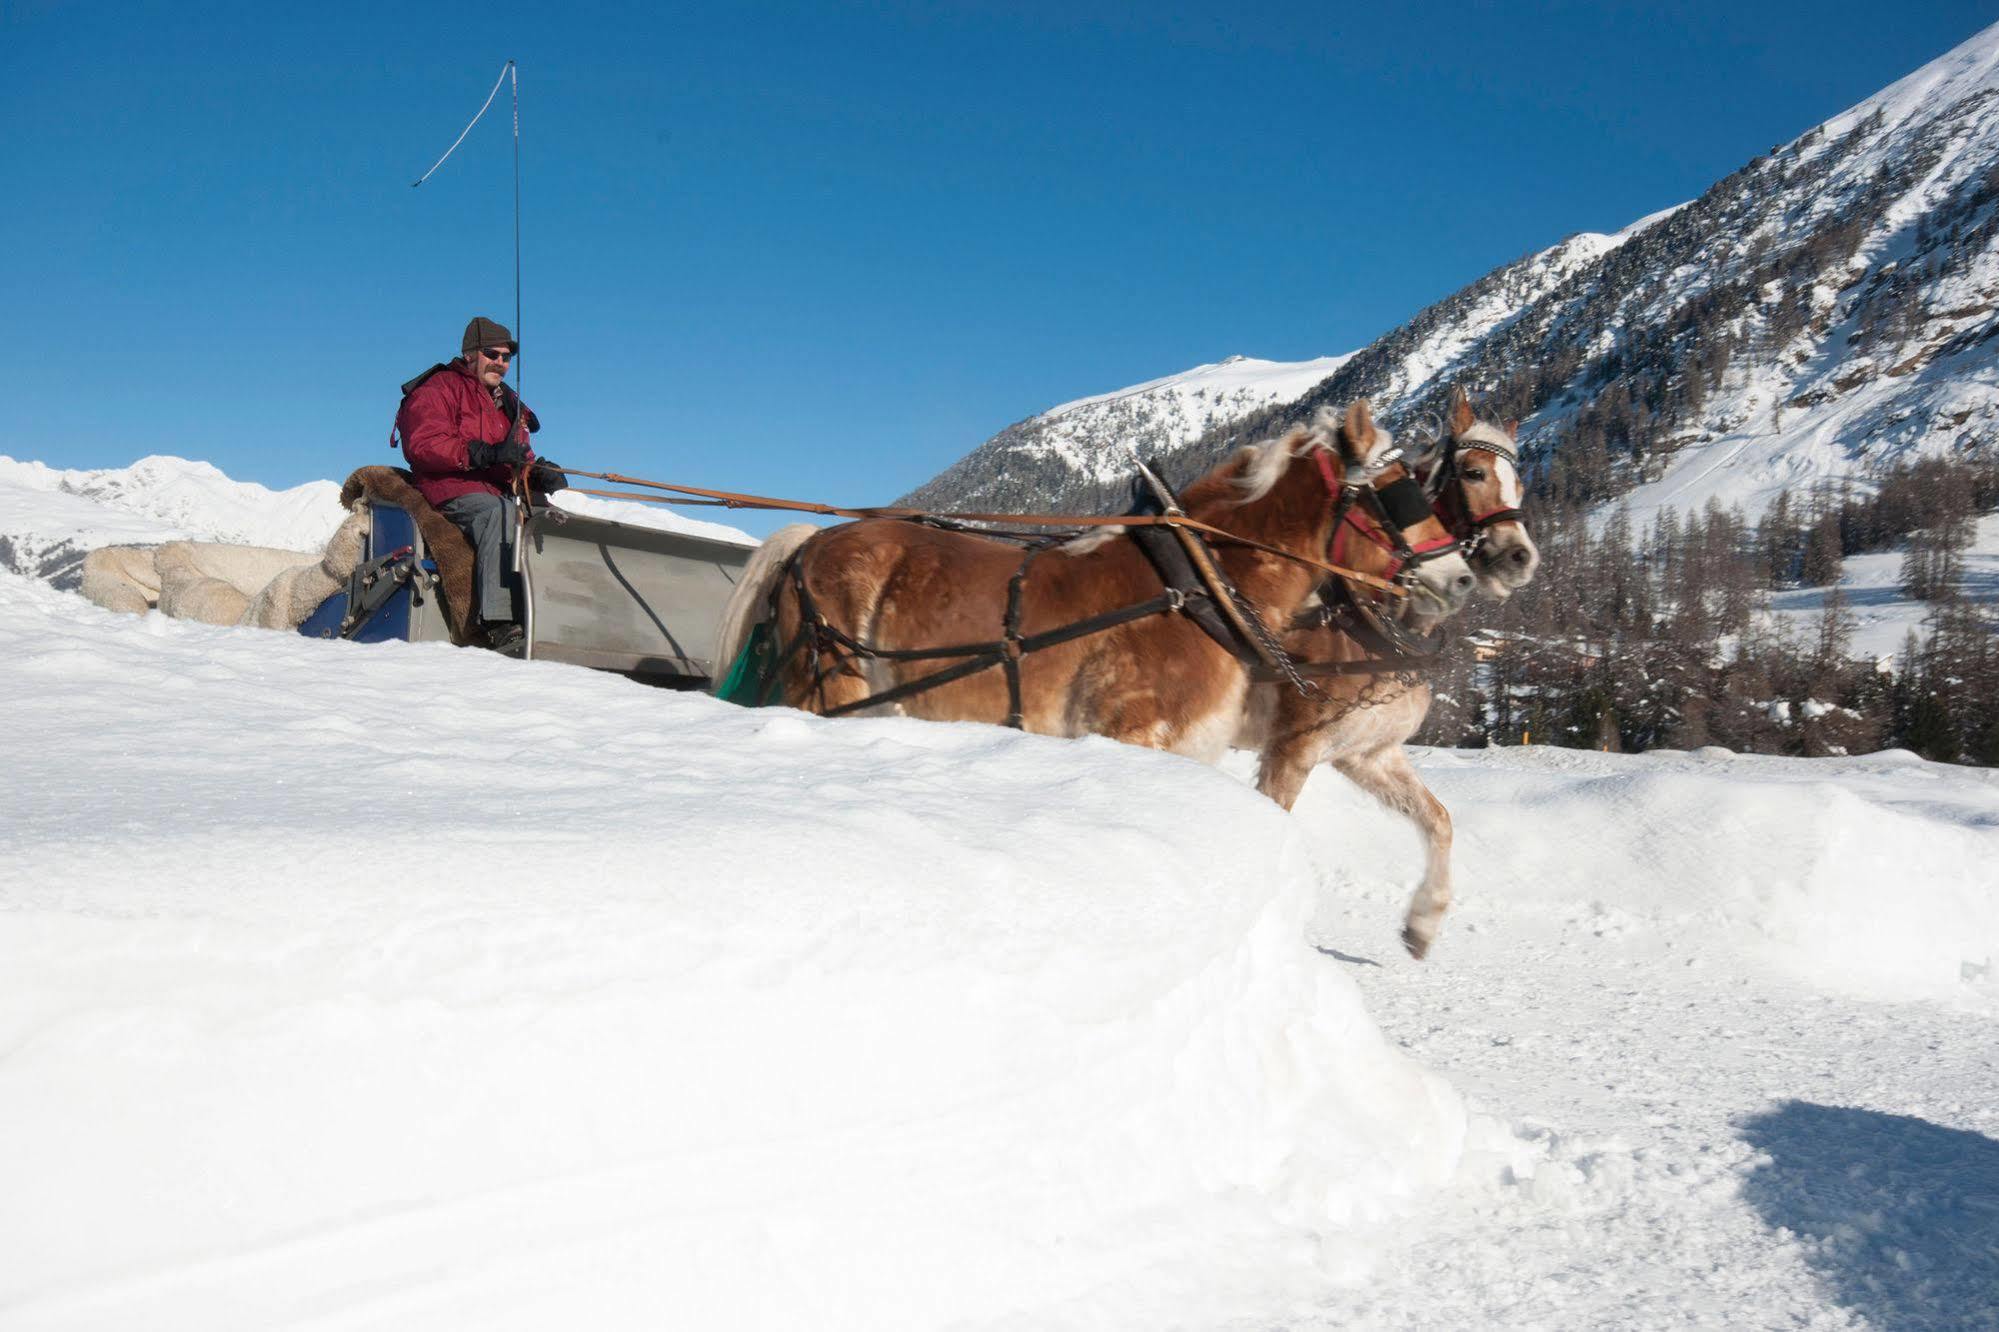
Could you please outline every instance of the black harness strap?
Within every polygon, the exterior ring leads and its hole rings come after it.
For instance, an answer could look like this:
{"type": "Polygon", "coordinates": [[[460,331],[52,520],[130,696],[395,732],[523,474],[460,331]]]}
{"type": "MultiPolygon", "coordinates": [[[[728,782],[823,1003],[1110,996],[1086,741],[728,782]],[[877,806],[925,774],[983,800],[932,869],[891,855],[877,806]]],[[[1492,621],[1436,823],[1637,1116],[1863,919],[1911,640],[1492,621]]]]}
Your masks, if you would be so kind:
{"type": "Polygon", "coordinates": [[[827,631],[837,640],[862,654],[911,660],[965,655],[971,659],[822,713],[832,717],[896,701],[966,677],[1008,660],[1008,647],[1016,644],[1022,656],[1133,621],[1177,609],[1183,600],[1176,594],[1169,594],[1038,634],[998,642],[920,651],[876,650],[826,625],[827,631]]]}
{"type": "Polygon", "coordinates": [[[1184,608],[1186,597],[1174,588],[1151,600],[1087,618],[1056,629],[1024,636],[1019,633],[1020,593],[1030,562],[1053,540],[1039,540],[1027,551],[1010,587],[1004,635],[1000,640],[921,649],[892,649],[862,640],[834,626],[819,611],[811,594],[802,560],[794,558],[789,566],[801,624],[773,667],[771,680],[775,682],[792,655],[811,644],[814,663],[814,693],[823,704],[823,687],[826,674],[822,659],[828,649],[840,649],[850,656],[906,661],[964,658],[953,665],[835,708],[822,708],[822,716],[834,717],[895,702],[1002,664],[1008,672],[1010,724],[1019,728],[1021,709],[1017,660],[1022,656],[1143,618],[1184,608]]]}
{"type": "Polygon", "coordinates": [[[1421,637],[1403,629],[1393,621],[1384,619],[1354,595],[1342,581],[1329,580],[1319,588],[1320,606],[1294,617],[1291,627],[1301,629],[1329,627],[1347,635],[1377,658],[1423,660],[1436,657],[1446,645],[1445,637],[1437,631],[1421,637]]]}
{"type": "Polygon", "coordinates": [[[1002,661],[1008,692],[1009,710],[1004,724],[1013,729],[1022,729],[1022,702],[1020,672],[1020,661],[1023,649],[1020,631],[1022,594],[1030,566],[1046,544],[1035,544],[1023,551],[1022,561],[1009,581],[1007,604],[1003,626],[1004,642],[1002,661]]]}

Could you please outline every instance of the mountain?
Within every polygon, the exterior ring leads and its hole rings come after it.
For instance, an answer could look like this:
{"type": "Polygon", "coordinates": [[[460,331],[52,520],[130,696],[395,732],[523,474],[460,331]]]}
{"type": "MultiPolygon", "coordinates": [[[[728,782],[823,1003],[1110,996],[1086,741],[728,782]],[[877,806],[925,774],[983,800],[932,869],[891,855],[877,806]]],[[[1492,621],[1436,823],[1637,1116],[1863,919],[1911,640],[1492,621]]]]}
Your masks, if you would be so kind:
{"type": "MultiPolygon", "coordinates": [[[[1170,449],[1169,470],[1184,479],[1238,444],[1269,436],[1324,405],[1370,397],[1392,426],[1423,422],[1458,384],[1482,394],[1492,414],[1521,418],[1543,494],[1600,508],[1621,495],[1637,510],[1739,503],[1751,510],[1829,479],[1864,476],[1896,461],[1989,448],[1999,424],[1999,24],[1867,100],[1742,167],[1690,202],[1654,214],[1613,235],[1580,234],[1500,268],[1348,357],[1295,396],[1277,394],[1247,412],[1230,412],[1170,449]]],[[[1052,412],[1002,432],[914,495],[939,509],[1002,497],[1021,507],[1098,506],[1107,495],[1100,471],[1117,445],[1093,428],[1086,467],[1032,443],[1062,427],[1052,412]]]]}
{"type": "Polygon", "coordinates": [[[1274,404],[1293,401],[1338,370],[1352,354],[1297,362],[1272,362],[1239,355],[1117,391],[1069,402],[1007,427],[932,481],[896,502],[913,506],[962,510],[1013,510],[1040,505],[1048,496],[1089,496],[1093,508],[1121,496],[1135,455],[1150,459],[1178,453],[1195,441],[1274,404]]]}
{"type": "MultiPolygon", "coordinates": [[[[173,540],[202,540],[318,553],[343,518],[338,483],[321,479],[282,491],[232,479],[210,463],[168,456],[148,456],[123,469],[65,470],[0,456],[0,568],[69,589],[77,587],[83,558],[91,549],[112,544],[152,544],[173,540]]],[[[733,527],[685,518],[661,507],[563,493],[561,507],[629,523],[747,543],[753,540],[733,527]]]]}
{"type": "Polygon", "coordinates": [[[0,568],[74,588],[83,558],[92,548],[113,544],[146,544],[186,538],[316,552],[341,522],[337,483],[322,480],[281,491],[231,479],[210,463],[151,455],[123,468],[93,470],[55,469],[38,462],[0,457],[0,490],[6,517],[0,521],[0,568]]]}

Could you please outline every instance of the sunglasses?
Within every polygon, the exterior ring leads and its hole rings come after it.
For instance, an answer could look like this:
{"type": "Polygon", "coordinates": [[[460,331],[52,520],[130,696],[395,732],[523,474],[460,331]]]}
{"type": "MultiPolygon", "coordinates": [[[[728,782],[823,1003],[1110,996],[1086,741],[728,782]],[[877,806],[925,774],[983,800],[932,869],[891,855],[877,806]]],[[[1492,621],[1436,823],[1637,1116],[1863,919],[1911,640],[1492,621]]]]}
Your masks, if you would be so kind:
{"type": "Polygon", "coordinates": [[[480,349],[480,355],[488,360],[504,362],[510,361],[514,353],[510,349],[502,348],[498,349],[480,349]]]}

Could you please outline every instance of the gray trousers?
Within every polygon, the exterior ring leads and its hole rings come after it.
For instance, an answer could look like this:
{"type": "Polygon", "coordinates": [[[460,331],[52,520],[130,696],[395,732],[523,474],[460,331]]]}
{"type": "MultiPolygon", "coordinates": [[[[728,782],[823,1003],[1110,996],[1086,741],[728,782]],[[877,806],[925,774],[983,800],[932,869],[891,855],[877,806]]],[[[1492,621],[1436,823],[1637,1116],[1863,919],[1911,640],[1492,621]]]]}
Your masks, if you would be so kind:
{"type": "Polygon", "coordinates": [[[477,619],[486,622],[515,622],[518,618],[515,603],[517,579],[511,567],[515,530],[512,501],[496,495],[478,493],[455,497],[438,506],[439,511],[465,533],[474,548],[477,619]]]}

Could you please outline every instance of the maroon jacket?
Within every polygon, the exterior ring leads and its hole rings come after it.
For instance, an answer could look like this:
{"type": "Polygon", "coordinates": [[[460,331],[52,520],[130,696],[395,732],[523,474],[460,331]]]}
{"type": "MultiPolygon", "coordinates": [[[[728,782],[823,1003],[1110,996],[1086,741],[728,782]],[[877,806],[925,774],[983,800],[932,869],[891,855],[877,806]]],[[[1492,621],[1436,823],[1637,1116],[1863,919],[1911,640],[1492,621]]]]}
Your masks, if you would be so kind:
{"type": "Polygon", "coordinates": [[[503,381],[501,388],[508,406],[517,410],[519,422],[512,422],[461,358],[432,369],[406,385],[396,420],[396,431],[420,492],[433,505],[471,493],[509,494],[512,468],[502,464],[474,471],[468,467],[467,445],[472,442],[501,443],[512,437],[525,441],[540,423],[503,381]]]}

